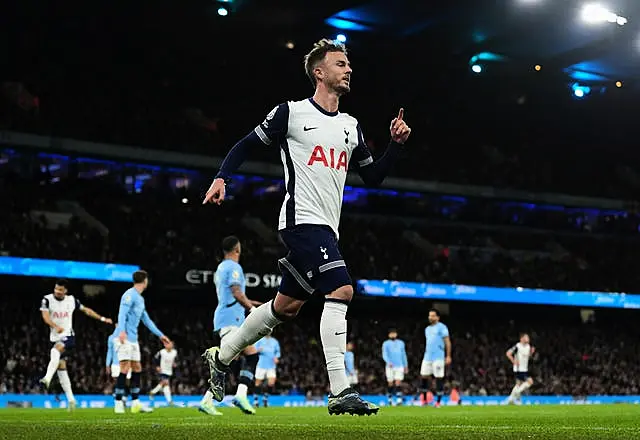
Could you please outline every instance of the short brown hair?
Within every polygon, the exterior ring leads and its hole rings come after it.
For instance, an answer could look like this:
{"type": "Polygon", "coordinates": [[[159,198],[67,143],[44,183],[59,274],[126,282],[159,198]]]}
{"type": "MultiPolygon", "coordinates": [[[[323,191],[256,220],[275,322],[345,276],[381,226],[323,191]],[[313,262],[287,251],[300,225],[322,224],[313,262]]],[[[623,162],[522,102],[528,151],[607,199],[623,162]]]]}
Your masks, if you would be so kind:
{"type": "Polygon", "coordinates": [[[142,270],[138,270],[133,273],[133,281],[135,284],[142,283],[148,278],[148,274],[146,271],[142,270]]]}
{"type": "Polygon", "coordinates": [[[306,73],[315,89],[317,80],[314,74],[314,70],[318,65],[319,63],[323,61],[327,53],[332,52],[341,52],[347,55],[347,48],[342,44],[326,38],[315,43],[311,51],[304,56],[304,65],[306,73]]]}

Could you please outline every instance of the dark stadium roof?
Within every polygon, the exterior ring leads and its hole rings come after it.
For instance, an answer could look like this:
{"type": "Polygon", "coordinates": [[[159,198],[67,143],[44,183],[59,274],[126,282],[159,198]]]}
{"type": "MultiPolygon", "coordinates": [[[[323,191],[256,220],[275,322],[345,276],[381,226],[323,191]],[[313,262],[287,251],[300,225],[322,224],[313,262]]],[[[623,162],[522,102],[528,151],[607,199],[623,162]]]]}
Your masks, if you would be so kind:
{"type": "Polygon", "coordinates": [[[565,73],[571,78],[584,82],[628,80],[640,76],[640,2],[632,0],[613,0],[600,3],[612,12],[629,20],[623,27],[613,23],[590,25],[581,20],[581,11],[584,6],[594,2],[573,0],[558,1],[544,0],[468,0],[446,1],[384,0],[356,1],[326,1],[309,3],[305,1],[239,1],[235,10],[228,18],[247,23],[261,23],[266,26],[291,26],[304,31],[321,30],[322,23],[346,34],[350,40],[372,36],[406,39],[416,52],[428,57],[430,52],[445,48],[463,56],[485,53],[499,55],[493,58],[511,65],[510,71],[533,69],[533,65],[540,64],[543,68],[565,73]]]}

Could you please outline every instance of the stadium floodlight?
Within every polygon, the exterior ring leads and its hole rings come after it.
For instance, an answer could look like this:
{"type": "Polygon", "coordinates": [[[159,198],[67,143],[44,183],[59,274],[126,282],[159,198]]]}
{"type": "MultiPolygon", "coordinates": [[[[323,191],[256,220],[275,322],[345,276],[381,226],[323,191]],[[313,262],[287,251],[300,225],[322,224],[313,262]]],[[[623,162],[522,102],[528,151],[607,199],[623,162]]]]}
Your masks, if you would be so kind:
{"type": "Polygon", "coordinates": [[[336,37],[336,41],[338,41],[340,43],[345,43],[347,39],[345,35],[343,34],[338,34],[336,37]]]}
{"type": "Polygon", "coordinates": [[[471,70],[475,73],[481,73],[482,71],[482,66],[478,65],[479,64],[474,64],[471,68],[471,70]]]}
{"type": "Polygon", "coordinates": [[[581,85],[578,83],[573,83],[571,86],[574,96],[578,98],[583,98],[587,96],[591,92],[591,88],[588,86],[581,85]]]}
{"type": "Polygon", "coordinates": [[[228,15],[228,10],[226,9],[227,8],[222,7],[218,8],[217,12],[219,16],[223,16],[223,17],[228,15]]]}
{"type": "Polygon", "coordinates": [[[590,24],[597,24],[607,22],[622,26],[626,24],[628,20],[624,17],[622,17],[608,10],[603,6],[599,4],[586,4],[581,11],[581,17],[584,22],[590,24]]]}

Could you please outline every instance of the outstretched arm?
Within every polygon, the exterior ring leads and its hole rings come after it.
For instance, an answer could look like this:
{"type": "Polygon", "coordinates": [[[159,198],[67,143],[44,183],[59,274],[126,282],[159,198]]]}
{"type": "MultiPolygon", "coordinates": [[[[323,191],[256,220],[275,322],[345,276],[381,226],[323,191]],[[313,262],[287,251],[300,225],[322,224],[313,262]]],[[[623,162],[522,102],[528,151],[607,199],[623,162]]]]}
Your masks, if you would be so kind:
{"type": "Polygon", "coordinates": [[[155,335],[161,339],[164,335],[159,329],[153,321],[148,314],[146,310],[145,310],[142,315],[141,319],[145,326],[155,335]]]}

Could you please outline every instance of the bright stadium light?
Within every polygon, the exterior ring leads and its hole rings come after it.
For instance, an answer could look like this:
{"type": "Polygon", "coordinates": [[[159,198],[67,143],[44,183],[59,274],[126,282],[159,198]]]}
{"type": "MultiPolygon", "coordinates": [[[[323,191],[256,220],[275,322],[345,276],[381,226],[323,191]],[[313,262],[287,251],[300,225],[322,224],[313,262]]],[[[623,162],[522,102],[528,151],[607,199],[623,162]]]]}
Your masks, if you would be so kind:
{"type": "Polygon", "coordinates": [[[607,22],[617,24],[621,26],[625,25],[627,23],[627,19],[616,14],[608,10],[603,6],[599,4],[589,4],[584,6],[581,12],[581,17],[584,22],[590,24],[597,24],[607,22]]]}
{"type": "Polygon", "coordinates": [[[340,43],[345,43],[347,39],[345,35],[343,34],[338,34],[336,37],[336,41],[338,41],[340,43]]]}
{"type": "Polygon", "coordinates": [[[575,97],[580,99],[586,97],[591,92],[591,88],[589,86],[585,86],[581,85],[578,83],[573,83],[571,86],[573,93],[575,97]]]}
{"type": "Polygon", "coordinates": [[[223,17],[228,15],[228,10],[226,9],[227,8],[222,7],[218,8],[217,12],[219,16],[223,16],[223,17]]]}
{"type": "Polygon", "coordinates": [[[471,70],[475,73],[481,73],[482,71],[482,66],[478,65],[479,64],[474,64],[471,68],[471,70]]]}

